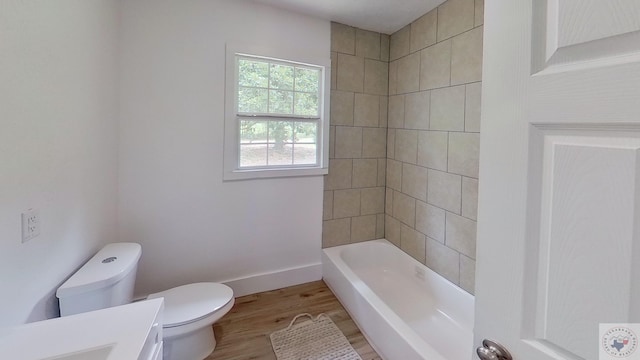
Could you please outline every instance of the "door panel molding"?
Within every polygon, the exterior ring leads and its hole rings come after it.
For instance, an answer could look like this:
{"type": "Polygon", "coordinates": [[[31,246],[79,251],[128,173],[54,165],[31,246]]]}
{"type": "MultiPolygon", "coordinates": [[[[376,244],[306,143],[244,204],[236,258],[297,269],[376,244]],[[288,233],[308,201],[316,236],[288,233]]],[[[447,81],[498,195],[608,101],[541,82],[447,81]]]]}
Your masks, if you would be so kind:
{"type": "Polygon", "coordinates": [[[526,247],[525,273],[524,304],[522,337],[533,347],[550,354],[560,354],[569,359],[591,358],[597,354],[597,342],[586,340],[598,338],[598,329],[588,325],[611,320],[621,322],[633,317],[633,305],[638,293],[638,285],[634,285],[633,274],[637,272],[638,264],[633,245],[638,239],[637,231],[632,231],[639,213],[636,199],[640,197],[640,125],[633,124],[532,124],[530,130],[530,169],[529,202],[526,247]],[[601,258],[619,260],[612,264],[600,262],[601,258]],[[593,309],[591,302],[608,305],[593,309]]]}
{"type": "Polygon", "coordinates": [[[640,61],[640,3],[636,4],[616,1],[586,0],[543,0],[533,2],[532,35],[532,75],[541,75],[590,69],[640,61]],[[601,9],[605,8],[615,16],[608,17],[608,24],[599,27],[589,26],[589,23],[601,9]],[[637,19],[633,14],[638,14],[637,19]]]}

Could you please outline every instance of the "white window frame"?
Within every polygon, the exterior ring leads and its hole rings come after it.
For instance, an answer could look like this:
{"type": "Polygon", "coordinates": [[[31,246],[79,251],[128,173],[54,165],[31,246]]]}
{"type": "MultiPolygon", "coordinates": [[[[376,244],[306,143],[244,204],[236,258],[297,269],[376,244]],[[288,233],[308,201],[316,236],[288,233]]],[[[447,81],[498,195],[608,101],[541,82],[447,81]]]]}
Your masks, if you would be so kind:
{"type": "MultiPolygon", "coordinates": [[[[239,180],[281,177],[320,176],[328,173],[329,153],[330,73],[331,63],[329,58],[315,58],[307,56],[304,51],[293,47],[278,45],[274,46],[237,44],[227,43],[226,50],[225,109],[224,154],[224,163],[223,180],[239,180]],[[304,66],[318,67],[321,71],[320,78],[319,114],[316,144],[318,148],[318,163],[314,165],[291,165],[275,167],[247,168],[240,168],[239,150],[240,144],[239,123],[240,119],[237,112],[237,96],[238,92],[237,69],[237,56],[243,56],[264,58],[268,61],[297,63],[304,66]]],[[[298,117],[282,116],[276,118],[295,120],[298,117]]]]}

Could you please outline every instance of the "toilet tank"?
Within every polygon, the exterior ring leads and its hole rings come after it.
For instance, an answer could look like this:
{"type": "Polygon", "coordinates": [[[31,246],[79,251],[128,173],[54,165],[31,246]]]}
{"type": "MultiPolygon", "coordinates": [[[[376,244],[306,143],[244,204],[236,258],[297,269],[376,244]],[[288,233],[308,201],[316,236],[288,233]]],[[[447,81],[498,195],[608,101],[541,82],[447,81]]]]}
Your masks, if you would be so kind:
{"type": "Polygon", "coordinates": [[[112,243],[105,246],[88,261],[57,289],[56,296],[58,297],[61,316],[65,316],[126,304],[132,301],[138,262],[141,255],[141,246],[136,243],[112,243]]]}

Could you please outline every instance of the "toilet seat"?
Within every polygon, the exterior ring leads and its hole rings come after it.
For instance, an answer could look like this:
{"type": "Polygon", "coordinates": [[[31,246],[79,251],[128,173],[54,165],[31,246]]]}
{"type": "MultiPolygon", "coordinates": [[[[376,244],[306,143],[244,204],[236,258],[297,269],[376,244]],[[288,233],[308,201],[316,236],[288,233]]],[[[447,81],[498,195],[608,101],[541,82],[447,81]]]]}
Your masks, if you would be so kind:
{"type": "Polygon", "coordinates": [[[231,288],[223,284],[203,282],[184,285],[149,295],[146,299],[164,297],[165,306],[163,316],[164,328],[169,328],[176,327],[195,322],[208,317],[228,304],[233,298],[233,292],[231,288]]]}

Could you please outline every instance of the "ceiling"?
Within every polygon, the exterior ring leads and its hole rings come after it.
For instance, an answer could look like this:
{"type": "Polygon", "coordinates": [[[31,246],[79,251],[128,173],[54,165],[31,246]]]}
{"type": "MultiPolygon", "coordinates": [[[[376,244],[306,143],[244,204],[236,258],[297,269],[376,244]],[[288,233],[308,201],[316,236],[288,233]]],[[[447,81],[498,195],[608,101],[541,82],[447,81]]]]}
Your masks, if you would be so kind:
{"type": "Polygon", "coordinates": [[[387,34],[393,33],[444,2],[444,0],[254,0],[257,2],[333,21],[360,28],[387,34]]]}

